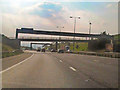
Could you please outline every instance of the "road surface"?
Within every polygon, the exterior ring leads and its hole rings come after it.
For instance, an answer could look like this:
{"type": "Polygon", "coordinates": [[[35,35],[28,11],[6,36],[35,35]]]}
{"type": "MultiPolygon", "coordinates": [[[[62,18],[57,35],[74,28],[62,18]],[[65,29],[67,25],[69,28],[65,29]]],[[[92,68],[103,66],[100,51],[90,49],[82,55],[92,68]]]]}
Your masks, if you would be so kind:
{"type": "MultiPolygon", "coordinates": [[[[47,53],[49,52],[44,53],[31,51],[29,53],[33,54],[28,57],[23,59],[25,59],[24,61],[22,58],[21,64],[19,61],[17,65],[15,64],[11,66],[5,63],[3,63],[3,67],[7,67],[3,69],[2,76],[2,84],[3,88],[117,88],[118,86],[118,59],[104,57],[92,56],[83,55],[75,54],[70,54],[62,53],[64,54],[52,53],[47,53]]],[[[16,61],[19,59],[16,57],[14,57],[12,62],[16,61]]]]}

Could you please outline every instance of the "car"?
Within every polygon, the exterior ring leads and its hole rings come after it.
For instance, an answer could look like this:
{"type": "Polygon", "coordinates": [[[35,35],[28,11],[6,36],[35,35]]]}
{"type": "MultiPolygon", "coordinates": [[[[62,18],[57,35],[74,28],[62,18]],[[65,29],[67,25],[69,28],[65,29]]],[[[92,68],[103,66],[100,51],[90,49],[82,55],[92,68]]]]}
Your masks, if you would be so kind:
{"type": "Polygon", "coordinates": [[[58,53],[64,53],[64,50],[60,49],[58,49],[58,53]]]}
{"type": "Polygon", "coordinates": [[[42,48],[41,52],[45,52],[45,48],[42,48]]]}
{"type": "Polygon", "coordinates": [[[37,52],[40,52],[42,50],[38,49],[37,48],[37,52]]]}
{"type": "Polygon", "coordinates": [[[65,52],[70,53],[72,52],[72,51],[70,49],[65,52]]]}
{"type": "Polygon", "coordinates": [[[56,50],[52,49],[51,48],[51,52],[56,52],[56,50]]]}
{"type": "Polygon", "coordinates": [[[40,52],[41,50],[41,48],[37,48],[37,52],[40,52]]]}

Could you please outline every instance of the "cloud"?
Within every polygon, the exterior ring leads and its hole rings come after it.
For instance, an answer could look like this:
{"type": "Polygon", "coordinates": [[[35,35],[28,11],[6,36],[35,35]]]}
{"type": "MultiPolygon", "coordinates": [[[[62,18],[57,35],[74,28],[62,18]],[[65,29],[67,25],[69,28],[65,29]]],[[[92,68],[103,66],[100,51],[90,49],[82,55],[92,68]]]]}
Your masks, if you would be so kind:
{"type": "Polygon", "coordinates": [[[29,7],[22,11],[23,14],[24,12],[28,11],[26,12],[32,15],[36,15],[44,18],[53,18],[57,17],[55,18],[60,17],[61,12],[65,12],[63,10],[63,8],[59,3],[47,2],[43,2],[38,4],[31,6],[33,7],[29,7]]]}
{"type": "Polygon", "coordinates": [[[48,28],[52,29],[50,28],[52,27],[53,28],[52,25],[53,26],[51,22],[47,19],[39,17],[40,16],[34,16],[28,15],[24,14],[26,15],[23,15],[19,14],[21,15],[8,14],[4,14],[2,15],[3,17],[2,16],[3,22],[2,23],[3,27],[2,25],[3,29],[3,33],[7,34],[9,36],[15,36],[15,32],[16,28],[29,27],[27,28],[31,27],[29,28],[42,29],[48,29],[48,28]],[[51,26],[50,27],[48,26],[51,26]]]}
{"type": "Polygon", "coordinates": [[[65,18],[64,20],[63,13],[65,12],[64,9],[60,3],[50,2],[41,2],[43,3],[39,3],[30,7],[26,8],[25,8],[18,13],[23,14],[28,14],[32,16],[39,16],[40,18],[44,18],[50,21],[54,26],[57,25],[59,25],[62,21],[62,23],[66,23],[65,18]]]}

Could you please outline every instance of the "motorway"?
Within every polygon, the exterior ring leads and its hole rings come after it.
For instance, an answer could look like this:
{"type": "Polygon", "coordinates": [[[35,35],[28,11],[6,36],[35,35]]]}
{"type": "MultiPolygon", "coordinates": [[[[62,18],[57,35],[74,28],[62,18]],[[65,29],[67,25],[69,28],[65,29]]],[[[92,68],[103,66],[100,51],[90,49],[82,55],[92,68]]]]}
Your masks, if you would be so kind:
{"type": "Polygon", "coordinates": [[[45,52],[45,53],[33,51],[28,51],[23,55],[25,56],[13,57],[12,58],[11,62],[7,57],[6,60],[7,63],[3,62],[3,66],[2,79],[2,84],[3,88],[117,88],[118,86],[118,59],[105,57],[93,56],[84,55],[74,54],[69,54],[65,53],[61,54],[55,53],[45,52]],[[12,63],[16,61],[19,61],[16,63],[12,63]],[[23,57],[20,59],[18,58],[23,57]]]}

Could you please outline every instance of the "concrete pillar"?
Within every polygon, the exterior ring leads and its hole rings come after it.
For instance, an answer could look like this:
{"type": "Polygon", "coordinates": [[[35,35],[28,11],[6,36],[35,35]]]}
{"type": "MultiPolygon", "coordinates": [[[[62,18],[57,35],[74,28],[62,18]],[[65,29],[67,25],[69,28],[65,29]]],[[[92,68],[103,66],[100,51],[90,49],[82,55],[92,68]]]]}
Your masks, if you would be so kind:
{"type": "Polygon", "coordinates": [[[58,47],[58,42],[56,42],[56,51],[58,48],[57,45],[58,47]]]}
{"type": "Polygon", "coordinates": [[[32,42],[30,45],[30,50],[32,50],[32,42]]]}
{"type": "Polygon", "coordinates": [[[16,29],[16,39],[18,39],[18,29],[16,29]]]}

